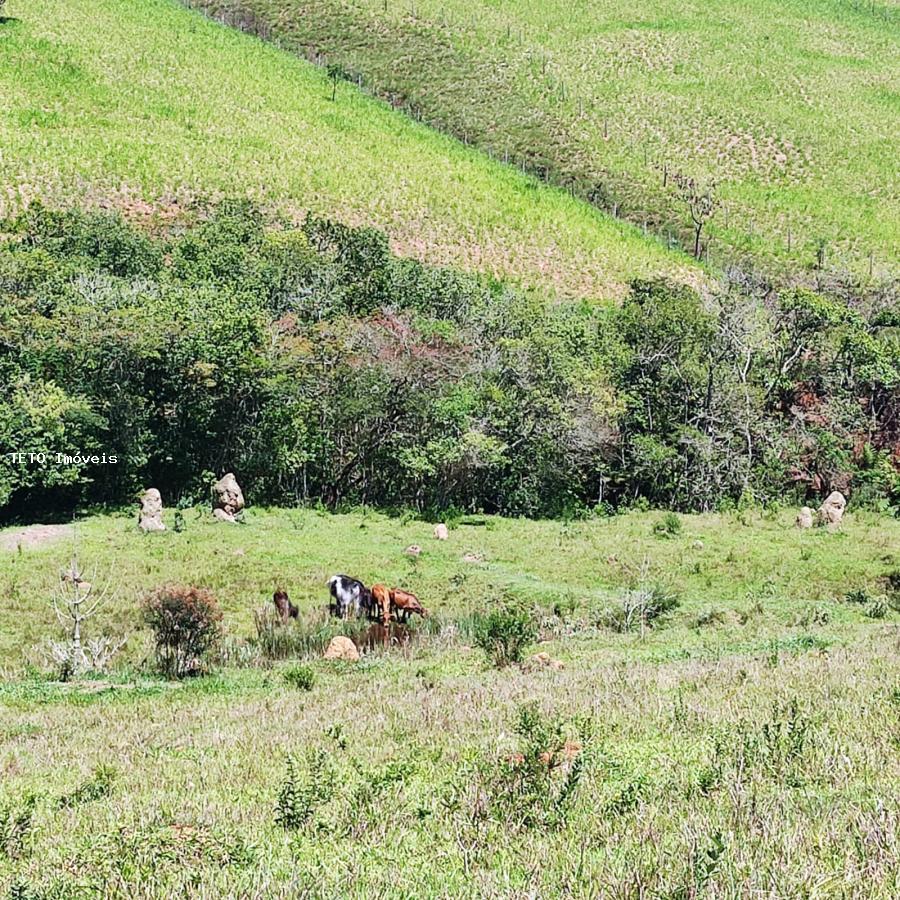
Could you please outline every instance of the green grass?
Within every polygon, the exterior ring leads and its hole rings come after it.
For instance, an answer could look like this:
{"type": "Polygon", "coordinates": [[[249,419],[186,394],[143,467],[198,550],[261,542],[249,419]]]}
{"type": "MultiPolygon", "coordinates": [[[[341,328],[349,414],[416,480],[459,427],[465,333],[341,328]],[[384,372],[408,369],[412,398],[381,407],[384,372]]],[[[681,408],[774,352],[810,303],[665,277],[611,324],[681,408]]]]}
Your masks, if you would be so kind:
{"type": "MultiPolygon", "coordinates": [[[[356,576],[368,584],[383,580],[413,590],[432,613],[451,619],[509,593],[538,608],[563,607],[576,617],[602,608],[640,578],[675,590],[683,601],[677,619],[688,647],[703,642],[691,627],[694,617],[713,606],[737,613],[762,605],[758,624],[734,632],[740,639],[777,637],[811,604],[825,604],[838,631],[866,622],[861,605],[839,602],[850,589],[867,588],[871,594],[884,593],[878,582],[900,566],[900,521],[859,512],[838,533],[796,530],[788,513],[770,516],[757,513],[685,516],[678,536],[662,539],[653,530],[662,513],[635,513],[604,519],[568,523],[486,518],[484,526],[458,525],[448,542],[434,541],[428,523],[391,518],[381,514],[326,515],[306,510],[248,511],[248,526],[221,528],[199,509],[186,511],[184,532],[172,531],[173,513],[168,510],[169,532],[148,536],[137,534],[131,517],[101,516],[80,521],[75,532],[78,552],[85,565],[114,580],[117,593],[100,624],[122,634],[136,631],[135,611],[141,594],[169,580],[212,588],[223,607],[229,634],[246,637],[253,635],[252,610],[271,603],[272,590],[282,585],[302,611],[327,605],[326,578],[339,571],[356,576]],[[403,552],[412,543],[425,548],[417,560],[403,552]]],[[[57,575],[76,546],[70,537],[35,547],[0,551],[0,659],[21,662],[47,633],[54,619],[47,603],[57,575]]],[[[670,633],[659,637],[663,647],[671,647],[670,633]]]]}
{"type": "Polygon", "coordinates": [[[899,812],[895,789],[900,773],[900,664],[896,651],[897,612],[875,622],[842,596],[852,587],[884,592],[884,577],[900,565],[900,522],[852,512],[839,532],[794,530],[787,513],[684,517],[680,533],[664,539],[654,533],[658,512],[571,523],[487,519],[483,526],[459,525],[444,543],[431,539],[431,525],[373,514],[321,515],[313,511],[249,510],[246,526],[220,526],[190,511],[185,532],[141,536],[130,517],[98,515],[77,524],[79,556],[113,579],[119,592],[91,630],[131,634],[126,666],[104,678],[61,685],[20,664],[55,627],[45,598],[72,548],[69,540],[0,553],[0,631],[5,669],[0,695],[0,895],[32,897],[314,897],[735,896],[756,892],[780,896],[889,898],[900,888],[899,812]],[[282,582],[305,614],[326,602],[324,579],[337,569],[414,588],[441,624],[407,647],[368,653],[359,664],[332,664],[311,656],[312,689],[299,692],[287,675],[297,662],[222,667],[208,676],[168,685],[139,665],[148,645],[135,613],[138,594],[166,579],[190,580],[212,587],[221,598],[231,641],[251,635],[250,613],[282,582]],[[507,593],[540,610],[542,649],[566,665],[560,670],[513,666],[494,671],[466,640],[466,613],[507,593]],[[520,710],[529,702],[580,745],[583,770],[570,804],[556,803],[565,772],[525,780],[510,755],[543,747],[516,733],[520,710]],[[681,592],[682,607],[645,634],[608,632],[593,625],[591,611],[613,602],[638,571],[681,592]],[[415,564],[402,551],[413,541],[425,548],[415,564]],[[279,809],[293,811],[294,831],[281,828],[279,809]],[[294,757],[294,779],[286,793],[286,756],[294,757]],[[809,617],[810,607],[828,613],[827,622],[809,617]]]}
{"type": "Polygon", "coordinates": [[[77,0],[64,4],[40,0],[9,0],[0,29],[0,181],[0,214],[14,212],[29,202],[110,204],[159,226],[188,215],[192,201],[224,195],[247,196],[295,218],[307,210],[360,224],[374,224],[387,230],[398,252],[432,262],[509,277],[571,296],[619,297],[632,277],[665,272],[695,283],[703,278],[699,269],[631,228],[419,124],[344,83],[332,104],[330,83],[322,71],[252,37],[215,24],[171,0],[77,0]]]}
{"type": "Polygon", "coordinates": [[[686,229],[685,211],[662,184],[662,166],[717,183],[722,206],[710,228],[713,263],[750,255],[771,269],[812,266],[820,240],[826,243],[826,264],[867,276],[878,278],[896,274],[898,223],[895,135],[899,125],[900,12],[896,1],[873,3],[848,0],[759,0],[674,4],[670,0],[590,2],[503,0],[417,0],[413,3],[374,0],[191,0],[193,5],[257,29],[302,52],[315,51],[365,77],[377,93],[400,96],[431,121],[486,148],[549,167],[556,179],[599,191],[600,203],[639,223],[646,220],[662,234],[686,229]]]}

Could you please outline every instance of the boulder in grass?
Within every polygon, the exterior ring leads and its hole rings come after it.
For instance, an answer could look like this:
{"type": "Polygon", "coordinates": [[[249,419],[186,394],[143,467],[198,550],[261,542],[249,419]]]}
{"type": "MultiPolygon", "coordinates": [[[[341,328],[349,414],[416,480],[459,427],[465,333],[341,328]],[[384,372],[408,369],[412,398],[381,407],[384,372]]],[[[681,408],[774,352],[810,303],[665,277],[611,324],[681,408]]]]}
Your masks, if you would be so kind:
{"type": "Polygon", "coordinates": [[[160,493],[156,488],[148,488],[140,498],[140,508],[138,520],[138,527],[145,532],[158,532],[165,531],[166,527],[162,520],[163,506],[160,493]]]}
{"type": "Polygon", "coordinates": [[[795,521],[796,527],[800,529],[808,529],[812,527],[814,523],[813,513],[810,507],[805,506],[800,509],[795,521]]]}
{"type": "Polygon", "coordinates": [[[841,524],[847,501],[843,494],[838,491],[833,491],[822,504],[817,513],[819,524],[831,527],[835,527],[841,524]]]}
{"type": "Polygon", "coordinates": [[[360,657],[359,651],[351,639],[345,636],[339,635],[332,638],[323,655],[325,659],[333,660],[354,661],[358,661],[360,657]]]}
{"type": "Polygon", "coordinates": [[[233,473],[228,473],[213,485],[212,492],[212,501],[213,513],[218,520],[225,522],[235,523],[237,514],[244,509],[245,503],[242,491],[233,473]]]}

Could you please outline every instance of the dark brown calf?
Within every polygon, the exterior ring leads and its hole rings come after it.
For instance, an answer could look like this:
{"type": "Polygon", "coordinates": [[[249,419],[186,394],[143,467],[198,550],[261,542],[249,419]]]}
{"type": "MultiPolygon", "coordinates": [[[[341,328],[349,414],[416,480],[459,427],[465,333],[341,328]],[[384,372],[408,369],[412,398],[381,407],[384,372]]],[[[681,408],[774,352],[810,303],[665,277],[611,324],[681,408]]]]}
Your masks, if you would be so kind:
{"type": "Polygon", "coordinates": [[[287,622],[289,618],[298,619],[298,609],[289,599],[288,594],[284,590],[278,589],[273,593],[273,603],[278,611],[283,622],[287,622]]]}

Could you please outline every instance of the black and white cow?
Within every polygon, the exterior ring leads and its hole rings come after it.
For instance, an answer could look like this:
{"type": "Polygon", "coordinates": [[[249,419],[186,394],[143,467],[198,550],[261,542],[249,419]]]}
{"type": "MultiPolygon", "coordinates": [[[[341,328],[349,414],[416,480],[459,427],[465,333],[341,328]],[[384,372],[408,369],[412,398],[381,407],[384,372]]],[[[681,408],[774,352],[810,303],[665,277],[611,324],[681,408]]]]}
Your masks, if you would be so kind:
{"type": "Polygon", "coordinates": [[[333,575],[327,582],[333,601],[330,605],[330,611],[332,615],[345,619],[352,615],[359,616],[361,610],[371,618],[372,598],[370,590],[358,580],[345,575],[333,575]]]}

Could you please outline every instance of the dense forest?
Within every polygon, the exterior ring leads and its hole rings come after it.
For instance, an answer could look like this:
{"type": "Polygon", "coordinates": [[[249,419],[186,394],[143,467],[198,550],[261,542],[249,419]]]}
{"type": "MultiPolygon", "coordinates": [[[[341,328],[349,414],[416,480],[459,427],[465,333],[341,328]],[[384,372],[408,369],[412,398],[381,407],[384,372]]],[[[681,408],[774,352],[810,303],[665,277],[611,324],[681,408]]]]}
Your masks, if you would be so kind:
{"type": "Polygon", "coordinates": [[[552,303],[541,294],[393,256],[384,233],[311,217],[298,229],[270,220],[246,201],[225,201],[179,232],[152,236],[110,213],[50,210],[37,205],[4,226],[0,257],[0,502],[6,519],[27,517],[35,511],[127,502],[142,486],[157,485],[168,504],[204,499],[211,478],[233,469],[253,504],[320,502],[334,509],[356,504],[424,510],[478,509],[530,516],[565,515],[644,504],[703,510],[845,490],[853,503],[896,507],[900,500],[900,312],[886,300],[848,301],[797,288],[777,292],[727,283],[708,297],[664,280],[635,282],[622,304],[552,303]],[[116,464],[58,464],[57,454],[116,455],[116,464]],[[46,453],[54,464],[23,463],[11,453],[46,453]]]}

